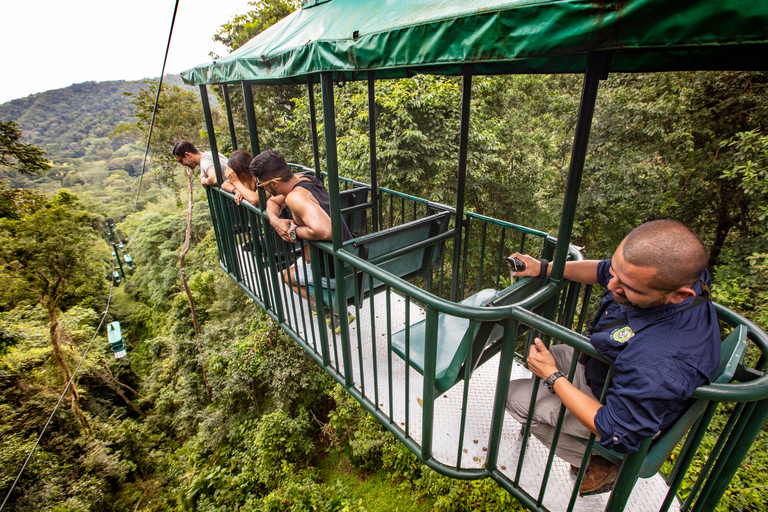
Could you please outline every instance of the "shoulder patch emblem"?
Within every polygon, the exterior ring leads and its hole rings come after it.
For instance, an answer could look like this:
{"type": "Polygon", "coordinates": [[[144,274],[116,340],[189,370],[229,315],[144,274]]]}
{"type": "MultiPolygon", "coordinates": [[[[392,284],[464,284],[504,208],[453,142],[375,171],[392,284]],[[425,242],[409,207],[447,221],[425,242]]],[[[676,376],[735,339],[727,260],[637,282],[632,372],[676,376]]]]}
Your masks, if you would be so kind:
{"type": "Polygon", "coordinates": [[[628,325],[615,331],[612,335],[612,339],[620,343],[624,343],[634,336],[635,334],[628,325]]]}

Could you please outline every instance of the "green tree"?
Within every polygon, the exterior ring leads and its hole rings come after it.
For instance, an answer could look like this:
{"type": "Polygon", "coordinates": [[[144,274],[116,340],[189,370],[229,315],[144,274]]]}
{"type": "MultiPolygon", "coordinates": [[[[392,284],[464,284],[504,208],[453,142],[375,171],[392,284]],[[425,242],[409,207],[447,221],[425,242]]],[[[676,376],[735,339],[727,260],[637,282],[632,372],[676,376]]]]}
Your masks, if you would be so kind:
{"type": "Polygon", "coordinates": [[[4,122],[0,121],[0,165],[12,167],[25,174],[38,174],[50,169],[50,165],[47,160],[44,150],[33,145],[20,142],[22,135],[22,131],[18,128],[18,124],[13,121],[8,121],[4,122]]]}
{"type": "MultiPolygon", "coordinates": [[[[18,220],[0,219],[0,270],[3,281],[8,285],[1,291],[3,303],[15,308],[21,299],[38,301],[44,308],[49,318],[49,337],[53,352],[53,358],[60,370],[64,385],[71,379],[72,373],[62,348],[62,338],[59,320],[59,310],[64,307],[78,304],[95,306],[105,294],[103,277],[107,270],[97,245],[101,242],[94,229],[94,217],[83,208],[76,197],[62,190],[44,207],[18,220]]],[[[90,427],[78,404],[79,396],[74,386],[68,390],[71,409],[77,417],[86,433],[90,433],[90,427]]]]}

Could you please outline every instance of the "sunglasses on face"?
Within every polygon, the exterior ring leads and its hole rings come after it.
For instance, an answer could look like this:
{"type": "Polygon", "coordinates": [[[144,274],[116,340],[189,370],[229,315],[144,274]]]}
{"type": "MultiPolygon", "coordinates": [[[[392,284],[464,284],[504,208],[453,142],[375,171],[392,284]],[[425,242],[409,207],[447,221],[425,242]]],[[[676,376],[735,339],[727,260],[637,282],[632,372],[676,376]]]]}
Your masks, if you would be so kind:
{"type": "Polygon", "coordinates": [[[265,186],[270,183],[277,181],[279,181],[282,179],[279,177],[276,178],[264,181],[259,181],[257,185],[258,188],[261,188],[265,186]]]}

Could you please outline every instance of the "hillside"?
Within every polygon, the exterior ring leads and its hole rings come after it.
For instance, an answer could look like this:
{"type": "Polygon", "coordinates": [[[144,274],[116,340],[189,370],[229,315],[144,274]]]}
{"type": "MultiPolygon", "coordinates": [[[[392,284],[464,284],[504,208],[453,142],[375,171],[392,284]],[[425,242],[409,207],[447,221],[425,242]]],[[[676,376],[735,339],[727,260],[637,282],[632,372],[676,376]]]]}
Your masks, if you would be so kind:
{"type": "MultiPolygon", "coordinates": [[[[83,158],[92,161],[109,159],[113,151],[119,149],[125,141],[109,140],[109,136],[118,124],[133,121],[133,109],[130,96],[124,94],[138,92],[144,85],[143,81],[121,81],[85,82],[20,98],[0,105],[0,120],[13,120],[19,124],[23,132],[25,141],[43,148],[54,161],[66,158],[83,158]]],[[[166,75],[164,83],[181,86],[198,94],[198,88],[183,85],[179,75],[166,75]]]]}

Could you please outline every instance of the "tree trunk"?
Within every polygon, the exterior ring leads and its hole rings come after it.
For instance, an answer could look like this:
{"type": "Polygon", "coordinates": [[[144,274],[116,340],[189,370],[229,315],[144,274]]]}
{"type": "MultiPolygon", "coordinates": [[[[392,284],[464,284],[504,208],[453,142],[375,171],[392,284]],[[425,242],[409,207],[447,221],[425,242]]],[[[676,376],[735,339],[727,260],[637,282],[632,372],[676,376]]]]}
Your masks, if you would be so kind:
{"type": "Polygon", "coordinates": [[[126,396],[122,391],[119,386],[125,387],[138,395],[138,394],[128,386],[117,381],[104,360],[102,358],[101,362],[106,371],[107,372],[96,371],[95,373],[111,388],[138,414],[144,419],[148,416],[142,411],[129,399],[126,396]]]}
{"type": "MultiPolygon", "coordinates": [[[[72,373],[61,351],[58,317],[55,304],[47,303],[46,308],[48,309],[50,321],[49,327],[50,337],[53,353],[53,358],[60,367],[65,387],[72,379],[72,373]]],[[[70,406],[73,412],[80,422],[83,429],[87,435],[92,434],[89,425],[78,404],[79,397],[76,390],[75,382],[73,381],[67,392],[70,394],[70,406]]]]}
{"type": "MultiPolygon", "coordinates": [[[[188,202],[186,218],[186,226],[185,241],[179,256],[179,265],[182,283],[189,303],[198,353],[202,354],[202,348],[200,345],[200,333],[198,320],[194,300],[187,279],[185,265],[185,257],[190,248],[192,225],[193,193],[193,170],[185,166],[187,180],[188,198],[188,202]]],[[[206,368],[204,364],[200,363],[204,383],[208,400],[212,400],[212,393],[210,385],[208,381],[206,368]]]]}

